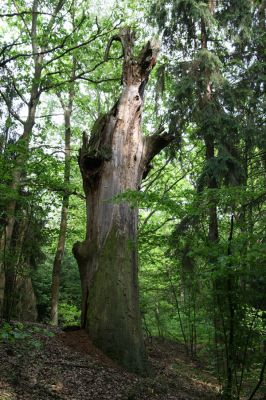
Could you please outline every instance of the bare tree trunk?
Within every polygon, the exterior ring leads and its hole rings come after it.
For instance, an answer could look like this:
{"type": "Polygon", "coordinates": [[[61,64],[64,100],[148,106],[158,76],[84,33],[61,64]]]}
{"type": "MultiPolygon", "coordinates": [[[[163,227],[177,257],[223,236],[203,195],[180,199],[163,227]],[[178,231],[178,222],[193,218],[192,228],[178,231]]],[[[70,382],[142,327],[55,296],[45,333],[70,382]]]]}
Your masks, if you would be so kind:
{"type": "MultiPolygon", "coordinates": [[[[51,325],[58,325],[58,307],[59,295],[60,281],[61,267],[64,253],[67,229],[67,220],[69,204],[69,194],[65,193],[63,196],[60,227],[56,254],[54,259],[53,268],[52,280],[51,297],[51,325]]],[[[65,155],[64,178],[64,188],[69,184],[70,180],[71,156],[70,152],[71,134],[71,116],[73,107],[74,87],[74,83],[72,83],[72,87],[70,88],[68,105],[66,106],[63,101],[60,95],[59,96],[64,112],[65,134],[65,155]]]]}
{"type": "Polygon", "coordinates": [[[140,129],[144,89],[151,70],[155,64],[159,48],[156,42],[148,42],[137,59],[133,55],[134,35],[129,29],[122,29],[120,34],[112,38],[107,49],[107,56],[113,40],[117,40],[122,43],[124,55],[123,74],[123,88],[121,96],[110,112],[96,122],[90,140],[84,135],[79,157],[79,161],[87,205],[87,229],[85,241],[76,243],[73,248],[79,267],[82,289],[82,324],[88,331],[94,343],[110,356],[129,370],[145,374],[146,364],[139,308],[137,234],[138,210],[132,208],[127,202],[113,203],[112,198],[128,190],[136,190],[139,186],[143,175],[147,172],[149,163],[154,156],[173,139],[165,134],[159,136],[143,137],[140,129]]]}

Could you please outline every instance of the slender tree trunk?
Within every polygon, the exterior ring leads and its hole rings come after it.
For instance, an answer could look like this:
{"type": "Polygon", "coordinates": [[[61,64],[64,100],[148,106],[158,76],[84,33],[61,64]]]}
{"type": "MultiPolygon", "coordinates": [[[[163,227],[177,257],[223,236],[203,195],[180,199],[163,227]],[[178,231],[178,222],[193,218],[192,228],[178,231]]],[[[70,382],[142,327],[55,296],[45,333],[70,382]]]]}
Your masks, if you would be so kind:
{"type": "Polygon", "coordinates": [[[15,214],[17,202],[17,197],[19,194],[21,182],[21,178],[25,170],[25,166],[28,160],[29,146],[32,130],[35,123],[35,119],[36,111],[40,96],[40,81],[42,70],[43,55],[37,55],[37,12],[38,4],[39,0],[34,0],[32,8],[32,24],[30,34],[33,54],[36,54],[33,58],[34,60],[34,71],[32,79],[32,83],[30,93],[30,99],[28,103],[27,117],[26,121],[19,120],[23,125],[23,133],[18,142],[19,146],[18,150],[18,154],[16,158],[12,173],[12,179],[10,187],[14,194],[13,199],[10,200],[6,206],[6,217],[5,226],[0,241],[0,318],[7,318],[10,313],[9,309],[3,307],[5,296],[12,292],[14,289],[14,279],[10,279],[10,276],[13,273],[14,269],[9,263],[10,250],[15,221],[15,214]],[[9,276],[6,281],[6,274],[10,275],[9,276]]]}
{"type": "Polygon", "coordinates": [[[17,277],[20,266],[24,264],[22,255],[23,251],[24,242],[27,235],[28,229],[30,223],[30,219],[27,210],[20,210],[20,216],[19,220],[16,224],[15,232],[12,237],[12,254],[9,255],[10,259],[7,260],[8,267],[5,271],[5,286],[4,307],[4,311],[5,319],[9,320],[17,316],[14,313],[14,304],[16,307],[17,301],[16,297],[17,295],[17,277]]]}
{"type": "Polygon", "coordinates": [[[15,214],[17,202],[17,195],[19,194],[22,176],[25,170],[25,166],[28,160],[29,146],[30,139],[33,126],[34,127],[36,110],[40,94],[38,89],[39,81],[41,74],[41,67],[39,63],[36,66],[31,92],[31,96],[28,108],[28,115],[26,120],[23,125],[23,133],[17,144],[20,144],[19,153],[15,161],[12,174],[12,181],[10,187],[14,194],[13,198],[8,203],[6,207],[6,215],[5,226],[0,241],[0,317],[8,318],[9,312],[6,308],[4,312],[3,305],[5,293],[11,293],[14,288],[14,285],[10,283],[15,281],[9,277],[6,282],[6,272],[9,276],[12,272],[12,268],[9,264],[11,242],[15,223],[15,214]],[[6,286],[10,284],[11,284],[11,288],[6,286]]]}
{"type": "MultiPolygon", "coordinates": [[[[217,242],[219,236],[218,229],[217,208],[216,204],[212,204],[209,209],[209,242],[213,243],[217,242]]],[[[214,137],[215,133],[207,134],[204,131],[205,152],[205,158],[207,163],[213,160],[215,156],[215,144],[214,137]]],[[[205,92],[202,99],[202,108],[208,105],[212,98],[212,93],[210,79],[208,72],[205,77],[205,92]]],[[[205,21],[202,16],[201,23],[201,48],[208,50],[208,40],[205,21]]],[[[218,187],[216,179],[213,174],[209,174],[208,178],[207,185],[209,189],[217,189],[218,187]]],[[[212,14],[214,13],[215,4],[215,0],[209,0],[208,5],[209,9],[212,14]]]]}
{"type": "MultiPolygon", "coordinates": [[[[65,193],[63,197],[61,213],[61,218],[57,249],[54,260],[53,267],[52,281],[51,296],[51,325],[58,325],[58,309],[59,293],[60,281],[61,267],[64,253],[67,229],[67,222],[69,203],[69,194],[65,193]]],[[[71,132],[71,117],[73,105],[74,88],[73,83],[69,93],[69,101],[67,107],[59,95],[64,112],[65,134],[65,155],[64,178],[64,184],[65,188],[69,183],[70,181],[71,153],[70,155],[71,132]]]]}
{"type": "Polygon", "coordinates": [[[58,304],[59,298],[60,278],[62,261],[64,253],[66,236],[67,228],[67,219],[69,203],[69,195],[64,195],[63,197],[61,213],[61,218],[59,234],[58,243],[53,265],[52,281],[51,294],[51,325],[58,325],[58,304]]]}
{"type": "Polygon", "coordinates": [[[146,365],[139,307],[137,234],[138,210],[132,207],[125,201],[117,203],[112,201],[114,197],[128,190],[136,190],[140,185],[143,175],[147,172],[149,163],[154,156],[170,142],[171,138],[167,135],[143,137],[140,129],[144,90],[149,74],[155,63],[159,49],[156,42],[148,42],[137,59],[133,55],[134,36],[129,29],[125,29],[111,39],[107,49],[107,55],[113,40],[117,40],[122,43],[124,55],[123,74],[123,88],[121,96],[110,112],[96,122],[89,142],[84,134],[82,148],[80,152],[79,159],[87,205],[87,229],[85,241],[76,243],[73,248],[79,267],[82,289],[82,324],[88,331],[94,343],[110,356],[129,370],[145,374],[146,365]]]}
{"type": "MultiPolygon", "coordinates": [[[[225,367],[226,380],[225,389],[223,395],[227,400],[231,399],[232,385],[232,347],[234,338],[233,333],[232,324],[234,324],[233,320],[230,321],[229,333],[230,339],[229,343],[224,325],[224,301],[222,297],[226,292],[227,296],[226,300],[230,302],[228,295],[230,284],[228,280],[221,278],[215,278],[213,283],[214,297],[218,309],[215,313],[214,318],[215,340],[216,343],[223,343],[226,356],[225,367]]],[[[205,158],[206,162],[209,166],[208,170],[207,185],[208,189],[218,189],[218,183],[216,178],[210,165],[215,157],[215,131],[211,132],[205,133],[203,135],[205,146],[205,158]]],[[[217,211],[217,201],[213,198],[209,208],[209,221],[208,240],[211,247],[214,248],[219,240],[219,233],[217,211]]],[[[212,100],[212,92],[209,72],[205,71],[205,86],[204,94],[202,98],[202,107],[208,106],[212,100]]],[[[208,50],[208,36],[204,17],[201,18],[201,48],[208,50]]],[[[214,14],[215,10],[215,0],[208,0],[208,7],[211,14],[214,14]]],[[[218,371],[220,368],[220,355],[217,351],[217,357],[218,371]]],[[[215,257],[211,256],[209,261],[214,264],[215,262],[215,257]]],[[[234,314],[230,313],[230,318],[234,314]]]]}
{"type": "MultiPolygon", "coordinates": [[[[226,351],[225,385],[223,394],[223,398],[227,400],[231,400],[233,388],[234,361],[235,357],[234,353],[235,341],[235,303],[233,293],[234,282],[231,271],[229,270],[225,278],[216,278],[214,284],[214,295],[216,299],[219,311],[219,315],[216,315],[214,323],[215,325],[216,335],[221,329],[221,318],[224,318],[223,312],[226,313],[228,323],[227,330],[225,331],[223,339],[226,351]],[[225,295],[228,306],[228,310],[224,311],[224,300],[221,296],[222,291],[225,295]]],[[[209,211],[209,242],[214,245],[218,243],[219,237],[217,210],[216,200],[214,200],[210,206],[209,211]]],[[[206,151],[206,161],[209,162],[213,160],[215,156],[215,147],[214,132],[204,136],[206,151]]],[[[208,49],[208,40],[205,22],[202,17],[201,26],[201,44],[203,49],[208,49]]],[[[209,78],[206,74],[206,88],[203,103],[206,104],[212,100],[212,92],[209,78]]],[[[218,189],[218,182],[211,169],[211,173],[208,177],[208,181],[207,184],[209,189],[218,189]]],[[[231,245],[233,230],[233,218],[232,216],[228,250],[228,256],[231,256],[231,245]]],[[[215,0],[209,0],[208,5],[210,13],[213,14],[215,10],[215,0]]],[[[219,341],[222,341],[219,334],[217,337],[219,341]]]]}
{"type": "Polygon", "coordinates": [[[27,30],[29,34],[31,43],[34,65],[34,70],[32,78],[32,82],[30,92],[30,99],[27,104],[28,108],[27,113],[27,118],[24,122],[17,116],[18,120],[23,124],[23,133],[18,142],[20,146],[18,149],[18,154],[16,158],[12,173],[12,180],[10,186],[14,194],[13,199],[9,201],[6,207],[6,217],[5,226],[0,239],[0,320],[2,317],[6,318],[9,311],[3,309],[5,293],[11,293],[14,288],[12,283],[10,288],[8,282],[14,282],[14,279],[6,281],[5,273],[9,268],[8,274],[11,274],[14,269],[8,262],[11,244],[15,221],[15,214],[18,197],[21,185],[21,179],[25,171],[29,153],[29,146],[33,127],[35,123],[36,110],[40,99],[41,91],[40,89],[44,55],[44,50],[48,43],[48,38],[56,17],[58,13],[63,7],[65,0],[58,0],[51,18],[41,41],[43,46],[38,47],[38,14],[39,0],[33,0],[31,20],[31,28],[27,30]]]}

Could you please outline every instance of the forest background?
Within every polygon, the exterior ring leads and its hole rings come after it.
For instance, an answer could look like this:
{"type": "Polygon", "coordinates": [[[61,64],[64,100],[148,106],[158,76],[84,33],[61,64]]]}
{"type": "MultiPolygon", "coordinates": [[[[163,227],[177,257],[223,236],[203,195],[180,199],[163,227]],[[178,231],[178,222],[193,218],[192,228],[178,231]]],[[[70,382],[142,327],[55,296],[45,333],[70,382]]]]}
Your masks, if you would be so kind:
{"type": "Polygon", "coordinates": [[[3,1],[0,7],[1,124],[0,129],[0,229],[1,233],[0,290],[1,311],[5,319],[34,320],[70,325],[80,323],[81,293],[79,273],[72,251],[73,244],[85,237],[86,215],[82,181],[77,160],[83,131],[90,133],[96,121],[113,106],[121,90],[121,46],[115,42],[106,57],[107,42],[124,27],[129,25],[136,33],[136,53],[149,36],[161,38],[161,53],[146,90],[142,129],[145,135],[167,133],[173,136],[173,142],[153,160],[153,164],[139,191],[128,191],[109,201],[127,202],[140,210],[138,243],[140,262],[139,278],[141,314],[145,335],[167,337],[183,342],[192,357],[205,357],[220,381],[225,398],[240,398],[247,382],[252,382],[255,394],[262,382],[265,368],[266,252],[265,221],[266,146],[264,101],[265,77],[265,1],[258,0],[197,1],[193,0],[132,2],[107,2],[36,0],[32,1],[3,1]]]}

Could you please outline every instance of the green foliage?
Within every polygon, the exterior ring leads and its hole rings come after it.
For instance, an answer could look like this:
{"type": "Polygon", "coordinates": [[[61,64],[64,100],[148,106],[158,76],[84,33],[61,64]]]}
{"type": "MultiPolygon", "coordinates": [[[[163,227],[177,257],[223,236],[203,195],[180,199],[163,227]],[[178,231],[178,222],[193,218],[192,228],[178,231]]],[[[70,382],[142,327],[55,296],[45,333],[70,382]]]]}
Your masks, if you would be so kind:
{"type": "MultiPolygon", "coordinates": [[[[80,309],[81,293],[79,273],[73,256],[66,250],[62,265],[59,306],[60,320],[60,324],[67,325],[69,321],[71,325],[79,322],[80,309]],[[64,317],[64,310],[66,314],[64,317]]],[[[50,319],[51,289],[52,270],[53,260],[53,252],[51,248],[45,248],[45,254],[50,253],[44,262],[40,264],[32,274],[33,284],[36,294],[39,319],[48,323],[50,319]]]]}
{"type": "Polygon", "coordinates": [[[59,323],[62,326],[76,325],[79,326],[80,324],[80,309],[76,306],[72,304],[64,303],[59,303],[58,315],[59,323]]]}
{"type": "Polygon", "coordinates": [[[0,329],[0,335],[1,341],[7,341],[11,342],[17,340],[21,340],[25,339],[29,337],[29,333],[25,331],[23,323],[19,323],[10,325],[9,323],[5,322],[1,324],[0,329]]]}
{"type": "Polygon", "coordinates": [[[18,345],[21,341],[25,345],[28,350],[41,350],[43,345],[41,339],[40,341],[40,336],[45,337],[54,337],[54,333],[47,329],[36,325],[24,325],[22,322],[12,323],[3,322],[0,326],[0,343],[3,342],[14,343],[12,344],[18,345]]]}

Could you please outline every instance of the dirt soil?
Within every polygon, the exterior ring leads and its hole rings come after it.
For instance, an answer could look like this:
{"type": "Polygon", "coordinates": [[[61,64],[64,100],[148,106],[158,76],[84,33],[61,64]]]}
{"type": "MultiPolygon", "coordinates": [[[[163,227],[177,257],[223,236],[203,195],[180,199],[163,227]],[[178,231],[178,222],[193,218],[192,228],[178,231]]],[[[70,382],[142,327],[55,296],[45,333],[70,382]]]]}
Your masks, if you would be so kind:
{"type": "Polygon", "coordinates": [[[184,346],[174,342],[154,339],[147,344],[147,350],[152,373],[150,377],[143,378],[125,371],[93,346],[86,332],[82,330],[65,332],[47,327],[43,333],[40,328],[31,333],[29,338],[0,342],[0,400],[44,400],[48,399],[81,400],[195,400],[202,399],[206,400],[217,399],[218,387],[216,380],[198,363],[192,361],[185,353],[184,346]]]}

